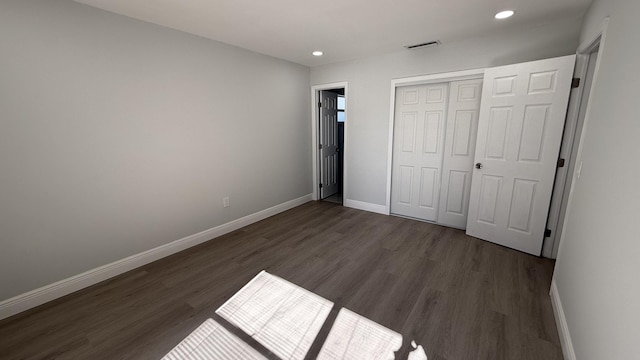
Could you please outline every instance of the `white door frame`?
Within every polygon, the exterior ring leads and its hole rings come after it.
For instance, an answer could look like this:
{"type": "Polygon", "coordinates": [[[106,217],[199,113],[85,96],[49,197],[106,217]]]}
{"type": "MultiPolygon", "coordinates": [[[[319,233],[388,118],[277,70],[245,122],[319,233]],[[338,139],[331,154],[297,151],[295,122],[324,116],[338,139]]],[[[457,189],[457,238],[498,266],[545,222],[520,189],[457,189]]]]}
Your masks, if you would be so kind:
{"type": "Polygon", "coordinates": [[[476,69],[452,72],[435,74],[395,79],[391,79],[390,100],[389,132],[388,143],[387,178],[386,200],[385,211],[387,215],[391,215],[391,192],[392,170],[393,148],[396,92],[397,87],[435,83],[457,81],[461,80],[482,79],[484,75],[485,68],[476,69]]]}
{"type": "MultiPolygon", "coordinates": [[[[589,124],[591,109],[591,104],[588,99],[582,99],[585,89],[583,85],[576,93],[575,102],[572,98],[569,104],[570,108],[567,116],[565,132],[570,131],[569,138],[565,133],[565,139],[571,142],[572,146],[568,147],[568,152],[560,155],[569,161],[571,154],[571,149],[577,145],[578,147],[573,174],[564,174],[561,179],[557,177],[556,182],[562,181],[554,190],[550,212],[550,223],[557,228],[552,229],[552,236],[548,239],[550,243],[543,246],[543,256],[557,258],[561,244],[565,234],[566,220],[571,210],[572,196],[576,180],[580,173],[583,142],[589,124]],[[588,101],[583,122],[582,132],[577,135],[576,130],[582,100],[588,101]],[[572,177],[571,185],[567,182],[568,176],[572,177]],[[559,225],[560,233],[556,231],[559,225]],[[559,189],[557,196],[555,189],[559,189]],[[564,196],[567,191],[568,195],[564,196]]],[[[579,46],[577,50],[576,71],[584,85],[589,59],[594,49],[599,48],[591,85],[589,96],[591,98],[596,87],[609,21],[609,17],[606,16],[597,32],[579,46]]],[[[570,164],[566,163],[565,167],[569,170],[570,164]]]]}
{"type": "Polygon", "coordinates": [[[313,181],[312,200],[316,200],[320,199],[319,186],[319,154],[318,150],[319,146],[318,135],[319,122],[318,103],[320,100],[318,95],[320,90],[328,90],[340,88],[344,88],[345,105],[344,142],[342,151],[343,163],[342,196],[344,205],[347,198],[348,170],[347,150],[349,121],[348,112],[348,81],[316,85],[311,86],[311,107],[312,147],[312,173],[313,181]]]}

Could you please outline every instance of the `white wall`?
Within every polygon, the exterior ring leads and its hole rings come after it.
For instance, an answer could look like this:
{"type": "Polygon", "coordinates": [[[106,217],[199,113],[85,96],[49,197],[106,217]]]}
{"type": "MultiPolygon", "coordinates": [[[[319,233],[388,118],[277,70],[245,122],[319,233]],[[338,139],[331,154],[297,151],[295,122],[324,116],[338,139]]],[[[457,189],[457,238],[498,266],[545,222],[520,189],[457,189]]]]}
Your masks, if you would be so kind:
{"type": "Polygon", "coordinates": [[[311,151],[309,115],[309,68],[64,0],[4,0],[0,2],[0,300],[4,299],[161,245],[310,193],[311,189],[311,151]],[[232,206],[224,210],[221,197],[229,194],[232,206]]]}
{"type": "Polygon", "coordinates": [[[609,27],[602,54],[599,73],[590,102],[591,110],[582,147],[583,168],[581,178],[575,181],[563,237],[560,247],[554,277],[577,358],[581,360],[600,359],[622,360],[640,358],[638,343],[640,336],[640,236],[636,226],[640,217],[640,141],[640,113],[638,109],[640,74],[637,67],[640,62],[640,45],[636,39],[640,31],[640,2],[628,0],[596,0],[587,15],[581,37],[584,41],[594,34],[606,16],[610,15],[609,27]]]}
{"type": "Polygon", "coordinates": [[[380,205],[386,205],[387,159],[389,129],[390,87],[391,79],[405,77],[503,65],[571,54],[575,52],[578,45],[578,36],[582,20],[581,13],[572,18],[557,20],[543,25],[506,29],[492,34],[430,48],[399,52],[382,56],[311,68],[311,84],[315,85],[343,81],[349,81],[348,108],[348,142],[346,155],[348,166],[348,195],[350,199],[380,205]]]}

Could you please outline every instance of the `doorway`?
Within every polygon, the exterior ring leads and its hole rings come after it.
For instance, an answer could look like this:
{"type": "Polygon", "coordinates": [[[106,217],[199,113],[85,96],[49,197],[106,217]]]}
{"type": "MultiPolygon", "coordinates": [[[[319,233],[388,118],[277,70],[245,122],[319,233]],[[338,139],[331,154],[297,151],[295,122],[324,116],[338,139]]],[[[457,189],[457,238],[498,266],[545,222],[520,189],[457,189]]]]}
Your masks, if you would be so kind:
{"type": "Polygon", "coordinates": [[[346,151],[347,115],[347,83],[335,83],[333,84],[321,85],[312,87],[313,110],[312,114],[313,124],[313,177],[314,189],[313,196],[314,200],[318,200],[336,203],[342,205],[346,197],[346,178],[347,172],[345,155],[346,151]]]}
{"type": "Polygon", "coordinates": [[[565,126],[563,140],[552,198],[547,222],[548,236],[545,240],[542,253],[544,257],[555,259],[558,253],[564,226],[565,217],[568,211],[572,184],[580,175],[580,144],[587,127],[589,108],[589,99],[597,79],[597,74],[599,66],[599,55],[604,43],[604,39],[609,19],[605,19],[598,34],[581,45],[577,52],[576,68],[574,74],[574,88],[571,94],[569,109],[565,126]]]}

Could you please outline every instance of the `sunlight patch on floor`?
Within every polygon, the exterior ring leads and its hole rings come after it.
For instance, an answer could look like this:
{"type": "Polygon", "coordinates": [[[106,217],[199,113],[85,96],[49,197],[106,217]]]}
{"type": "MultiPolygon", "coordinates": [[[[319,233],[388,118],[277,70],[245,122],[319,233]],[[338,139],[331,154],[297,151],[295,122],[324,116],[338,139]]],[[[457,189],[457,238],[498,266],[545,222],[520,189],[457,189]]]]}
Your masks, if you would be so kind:
{"type": "Polygon", "coordinates": [[[267,360],[264,356],[220,325],[212,319],[208,319],[195,330],[186,338],[169,352],[162,360],[212,360],[235,359],[258,360],[267,360]]]}
{"type": "Polygon", "coordinates": [[[391,360],[395,359],[395,351],[399,350],[402,344],[402,336],[395,332],[347,309],[342,308],[317,358],[319,360],[365,359],[376,360],[391,360]]]}
{"type": "MultiPolygon", "coordinates": [[[[333,307],[332,302],[263,270],[219,308],[215,313],[251,337],[282,360],[303,360],[307,354],[333,307]]],[[[402,346],[402,335],[345,308],[341,308],[317,357],[318,360],[395,360],[395,354],[402,346]]],[[[186,360],[267,359],[260,352],[237,337],[212,319],[208,319],[172,350],[162,360],[186,360]]],[[[408,360],[428,360],[424,348],[411,341],[413,349],[409,355],[408,360]]]]}
{"type": "Polygon", "coordinates": [[[333,306],[332,302],[304,289],[266,272],[262,271],[216,311],[217,314],[242,330],[279,357],[283,359],[302,360],[311,346],[333,306]]]}

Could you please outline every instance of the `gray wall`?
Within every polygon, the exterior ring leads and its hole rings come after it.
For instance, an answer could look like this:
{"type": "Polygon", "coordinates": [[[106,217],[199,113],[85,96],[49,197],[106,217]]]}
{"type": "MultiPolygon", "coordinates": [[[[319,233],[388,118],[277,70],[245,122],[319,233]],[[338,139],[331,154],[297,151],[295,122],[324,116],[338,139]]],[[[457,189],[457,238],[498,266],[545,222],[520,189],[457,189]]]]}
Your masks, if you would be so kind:
{"type": "Polygon", "coordinates": [[[640,217],[640,168],[638,164],[640,157],[640,120],[638,107],[640,76],[638,69],[640,62],[640,44],[636,39],[640,31],[640,2],[629,0],[595,1],[587,15],[581,38],[586,40],[596,32],[605,16],[610,15],[609,31],[602,51],[600,71],[590,100],[591,115],[587,122],[582,154],[583,166],[581,178],[575,181],[563,239],[561,243],[554,276],[577,358],[581,360],[620,359],[637,359],[640,330],[640,239],[636,226],[640,217]]]}
{"type": "Polygon", "coordinates": [[[2,0],[0,10],[0,301],[85,271],[164,244],[310,193],[311,171],[309,68],[71,2],[60,0],[2,0]],[[229,194],[232,206],[224,210],[221,197],[229,194]]]}
{"type": "Polygon", "coordinates": [[[386,205],[387,160],[389,128],[390,86],[392,78],[397,78],[503,65],[571,54],[576,51],[582,18],[580,13],[575,18],[562,19],[541,25],[507,29],[491,34],[430,48],[399,52],[383,56],[311,68],[311,84],[317,85],[347,80],[349,84],[348,105],[347,157],[348,171],[347,195],[349,199],[380,205],[386,205]]]}

